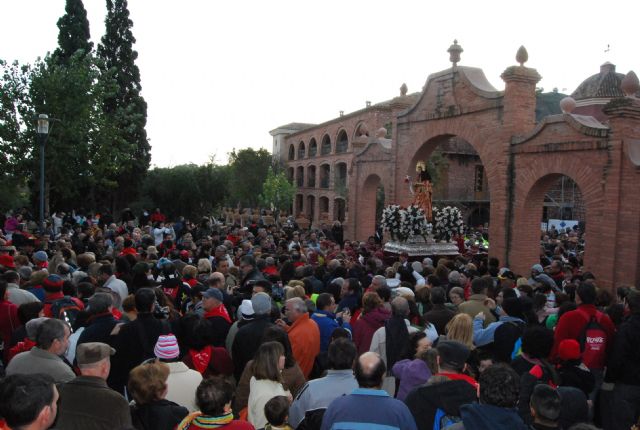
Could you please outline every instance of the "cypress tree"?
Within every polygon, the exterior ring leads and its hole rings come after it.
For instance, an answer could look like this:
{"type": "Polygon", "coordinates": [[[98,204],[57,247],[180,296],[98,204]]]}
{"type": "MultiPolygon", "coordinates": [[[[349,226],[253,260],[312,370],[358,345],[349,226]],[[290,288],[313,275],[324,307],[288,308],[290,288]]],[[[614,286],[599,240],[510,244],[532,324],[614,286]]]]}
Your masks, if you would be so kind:
{"type": "Polygon", "coordinates": [[[54,53],[54,58],[57,63],[66,65],[71,57],[77,50],[82,49],[85,55],[91,52],[93,44],[90,40],[90,32],[86,9],[84,7],[82,0],[66,0],[65,13],[58,21],[57,25],[59,29],[58,42],[58,47],[54,53]]]}
{"type": "Polygon", "coordinates": [[[140,73],[135,61],[138,55],[133,46],[135,39],[131,30],[133,23],[129,18],[129,14],[127,0],[106,0],[107,8],[107,16],[105,22],[105,33],[97,50],[98,55],[103,61],[106,74],[116,82],[116,90],[104,98],[103,109],[108,121],[119,131],[120,137],[113,143],[122,146],[118,152],[123,155],[118,160],[120,173],[116,179],[118,184],[116,200],[112,202],[112,206],[122,207],[137,197],[150,163],[150,147],[145,129],[147,114],[147,105],[141,94],[140,73]]]}

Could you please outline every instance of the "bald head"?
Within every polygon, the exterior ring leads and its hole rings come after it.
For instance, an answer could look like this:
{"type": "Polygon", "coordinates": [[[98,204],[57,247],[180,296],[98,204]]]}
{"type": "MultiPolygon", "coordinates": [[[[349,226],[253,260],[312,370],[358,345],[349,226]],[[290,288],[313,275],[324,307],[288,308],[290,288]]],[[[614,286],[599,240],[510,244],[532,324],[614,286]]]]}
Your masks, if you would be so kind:
{"type": "Polygon", "coordinates": [[[381,359],[380,355],[374,352],[366,352],[357,359],[355,370],[355,376],[360,388],[380,388],[382,385],[383,379],[386,372],[386,367],[383,360],[381,359]]]}

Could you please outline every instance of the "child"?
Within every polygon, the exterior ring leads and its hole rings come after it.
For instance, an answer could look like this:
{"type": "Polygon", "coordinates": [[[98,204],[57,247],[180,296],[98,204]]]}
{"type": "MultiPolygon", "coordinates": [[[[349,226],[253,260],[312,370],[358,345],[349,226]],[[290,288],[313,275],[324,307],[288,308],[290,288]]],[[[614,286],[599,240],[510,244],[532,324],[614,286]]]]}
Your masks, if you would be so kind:
{"type": "Polygon", "coordinates": [[[265,404],[264,411],[268,423],[264,428],[264,430],[293,430],[293,428],[287,423],[290,403],[289,398],[285,396],[276,396],[271,399],[265,404]]]}

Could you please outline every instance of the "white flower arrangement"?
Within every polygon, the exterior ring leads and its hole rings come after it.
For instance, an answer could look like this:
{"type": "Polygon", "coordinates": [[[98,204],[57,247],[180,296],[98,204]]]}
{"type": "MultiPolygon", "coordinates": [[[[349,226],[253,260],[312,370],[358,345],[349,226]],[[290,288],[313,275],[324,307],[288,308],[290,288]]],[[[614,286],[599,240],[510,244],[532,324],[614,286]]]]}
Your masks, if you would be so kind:
{"type": "Polygon", "coordinates": [[[456,207],[447,206],[441,209],[433,207],[434,234],[436,239],[441,240],[450,241],[455,234],[464,234],[464,223],[461,211],[456,207]]]}
{"type": "Polygon", "coordinates": [[[424,211],[420,207],[412,205],[405,209],[398,205],[390,205],[383,210],[381,223],[384,228],[389,231],[394,240],[406,241],[409,237],[421,235],[422,236],[430,235],[434,227],[427,222],[424,211]]]}

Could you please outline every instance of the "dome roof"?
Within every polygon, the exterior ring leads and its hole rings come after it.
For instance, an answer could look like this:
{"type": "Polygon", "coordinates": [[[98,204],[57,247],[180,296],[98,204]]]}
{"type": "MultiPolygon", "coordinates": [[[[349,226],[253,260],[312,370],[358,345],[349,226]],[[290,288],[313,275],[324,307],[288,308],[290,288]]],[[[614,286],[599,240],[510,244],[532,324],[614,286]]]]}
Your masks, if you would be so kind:
{"type": "Polygon", "coordinates": [[[600,73],[594,75],[583,81],[571,95],[576,101],[581,100],[597,98],[606,98],[625,97],[620,87],[625,75],[620,73],[616,73],[614,64],[607,62],[600,67],[600,73]]]}

